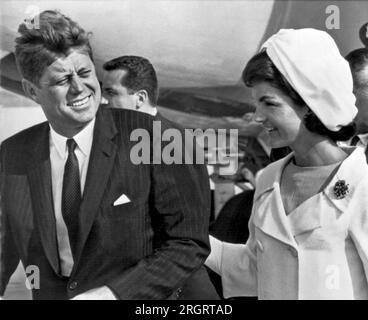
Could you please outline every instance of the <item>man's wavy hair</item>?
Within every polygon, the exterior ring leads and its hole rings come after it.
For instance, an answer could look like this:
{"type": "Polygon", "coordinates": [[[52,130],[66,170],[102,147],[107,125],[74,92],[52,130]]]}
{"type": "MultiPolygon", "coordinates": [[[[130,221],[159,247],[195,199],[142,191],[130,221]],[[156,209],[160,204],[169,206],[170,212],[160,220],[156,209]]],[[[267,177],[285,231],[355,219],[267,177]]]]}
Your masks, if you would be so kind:
{"type": "Polygon", "coordinates": [[[92,51],[89,41],[90,33],[85,32],[79,25],[68,17],[57,11],[49,10],[41,12],[38,16],[32,19],[38,23],[30,26],[25,23],[20,24],[18,31],[20,35],[15,40],[16,44],[15,49],[15,55],[18,69],[24,79],[26,79],[37,85],[46,67],[50,65],[59,58],[70,54],[71,50],[76,50],[86,54],[93,60],[92,51]]]}

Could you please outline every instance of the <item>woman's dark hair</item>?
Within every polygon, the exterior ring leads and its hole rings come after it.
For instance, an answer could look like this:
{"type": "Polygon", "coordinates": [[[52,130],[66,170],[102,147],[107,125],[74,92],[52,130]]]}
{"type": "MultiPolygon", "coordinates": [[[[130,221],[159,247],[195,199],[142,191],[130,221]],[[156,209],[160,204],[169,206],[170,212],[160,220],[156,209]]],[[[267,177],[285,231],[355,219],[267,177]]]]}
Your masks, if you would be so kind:
{"type": "Polygon", "coordinates": [[[312,132],[329,138],[334,141],[346,141],[353,137],[356,133],[356,125],[353,123],[343,127],[338,131],[332,131],[326,128],[324,124],[320,120],[307,105],[302,98],[289,83],[286,79],[276,67],[267,54],[265,49],[263,50],[251,58],[247,64],[242,74],[242,80],[247,87],[251,87],[260,82],[266,82],[278,89],[290,98],[297,105],[301,107],[306,105],[309,109],[304,118],[304,123],[307,129],[312,132]]]}
{"type": "Polygon", "coordinates": [[[337,131],[332,131],[326,128],[316,115],[315,115],[310,108],[304,118],[304,123],[306,128],[311,132],[316,133],[320,135],[329,137],[332,141],[345,141],[350,139],[356,135],[356,124],[353,122],[348,125],[342,127],[337,131]]]}

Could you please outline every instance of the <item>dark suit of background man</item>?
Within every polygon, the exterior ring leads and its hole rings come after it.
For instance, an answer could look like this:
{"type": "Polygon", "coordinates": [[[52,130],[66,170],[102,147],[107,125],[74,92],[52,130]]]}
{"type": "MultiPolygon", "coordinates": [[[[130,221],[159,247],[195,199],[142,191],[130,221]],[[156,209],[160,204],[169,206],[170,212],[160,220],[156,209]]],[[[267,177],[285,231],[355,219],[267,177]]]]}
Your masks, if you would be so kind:
{"type": "Polygon", "coordinates": [[[130,158],[130,150],[137,142],[130,142],[130,133],[137,128],[146,129],[152,137],[152,122],[148,114],[127,110],[98,109],[101,96],[99,83],[96,76],[87,34],[74,21],[55,11],[46,11],[40,14],[40,29],[28,29],[24,24],[19,27],[20,36],[16,41],[16,58],[23,78],[22,83],[27,94],[42,107],[48,121],[25,130],[6,140],[1,147],[1,174],[3,178],[1,257],[1,296],[20,259],[25,267],[32,265],[39,267],[41,288],[32,290],[34,299],[157,299],[176,298],[181,286],[203,263],[209,252],[208,234],[209,190],[201,188],[202,182],[208,179],[204,166],[152,164],[134,165],[130,158]]]}
{"type": "Polygon", "coordinates": [[[357,126],[357,139],[353,139],[353,144],[356,144],[366,148],[366,156],[368,156],[368,151],[367,147],[368,143],[368,48],[362,48],[354,50],[347,55],[346,58],[349,62],[352,73],[354,85],[354,92],[356,99],[356,105],[358,109],[358,113],[355,119],[355,122],[357,126]]]}
{"type": "MultiPolygon", "coordinates": [[[[106,107],[111,108],[135,110],[141,112],[151,115],[151,120],[160,123],[162,131],[169,129],[175,129],[180,131],[182,137],[185,137],[183,130],[179,125],[170,121],[162,116],[156,108],[158,96],[158,83],[155,69],[148,59],[137,56],[121,56],[106,62],[103,66],[104,71],[102,84],[103,94],[108,103],[106,107]]],[[[185,283],[180,299],[201,300],[210,300],[219,299],[215,289],[211,282],[204,265],[198,270],[185,283]]],[[[190,157],[194,164],[191,168],[194,174],[198,176],[199,190],[209,190],[209,179],[204,177],[203,170],[203,166],[195,163],[192,158],[196,151],[190,148],[185,150],[187,158],[190,157]]],[[[184,139],[179,143],[184,145],[184,139]]]]}

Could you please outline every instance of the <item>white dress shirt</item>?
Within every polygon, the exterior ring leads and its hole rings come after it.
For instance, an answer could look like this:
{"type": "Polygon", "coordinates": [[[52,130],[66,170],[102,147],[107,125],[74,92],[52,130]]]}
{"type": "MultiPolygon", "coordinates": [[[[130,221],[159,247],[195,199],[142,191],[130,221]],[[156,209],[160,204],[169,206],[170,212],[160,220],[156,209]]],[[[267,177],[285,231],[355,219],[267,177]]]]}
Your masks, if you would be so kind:
{"type": "Polygon", "coordinates": [[[148,114],[149,114],[153,116],[156,116],[158,111],[156,107],[149,107],[143,110],[137,110],[148,114]]]}
{"type": "Polygon", "coordinates": [[[368,144],[368,134],[366,133],[364,134],[359,134],[358,136],[360,140],[359,141],[357,144],[357,146],[360,146],[366,148],[368,144]]]}
{"type": "MultiPolygon", "coordinates": [[[[359,134],[356,136],[360,139],[359,140],[356,144],[357,147],[361,147],[365,149],[368,145],[368,133],[364,133],[366,134],[359,134]]],[[[351,140],[343,141],[338,141],[337,144],[338,146],[343,147],[347,147],[352,146],[352,142],[354,138],[349,139],[351,140]]]]}
{"type": "MultiPolygon", "coordinates": [[[[57,238],[60,262],[62,276],[70,276],[74,263],[69,240],[67,228],[62,215],[62,193],[64,169],[68,155],[68,151],[66,143],[67,138],[57,133],[50,124],[50,134],[49,138],[52,182],[52,189],[54,205],[54,210],[56,221],[57,238]]],[[[81,131],[76,135],[73,138],[77,144],[75,151],[75,153],[79,163],[79,169],[81,184],[81,191],[83,195],[91,149],[93,140],[93,134],[95,119],[94,119],[81,131]]]]}

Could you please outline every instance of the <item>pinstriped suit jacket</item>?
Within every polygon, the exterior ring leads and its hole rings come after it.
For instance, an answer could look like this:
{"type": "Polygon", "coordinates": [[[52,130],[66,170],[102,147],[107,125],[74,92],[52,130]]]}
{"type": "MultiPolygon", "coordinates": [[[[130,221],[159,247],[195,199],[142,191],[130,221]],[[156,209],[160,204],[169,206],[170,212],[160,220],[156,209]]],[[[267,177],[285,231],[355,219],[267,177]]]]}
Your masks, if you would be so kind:
{"type": "MultiPolygon", "coordinates": [[[[0,290],[1,296],[20,259],[25,267],[35,264],[40,270],[40,289],[33,289],[33,299],[67,299],[90,289],[106,285],[121,299],[164,299],[175,297],[187,278],[202,265],[209,252],[208,231],[210,200],[207,171],[204,165],[133,164],[130,159],[130,149],[138,143],[130,140],[131,131],[138,128],[146,129],[152,137],[152,119],[150,115],[128,110],[100,110],[97,114],[92,148],[83,198],[79,213],[79,233],[76,257],[70,279],[60,277],[60,272],[51,186],[51,170],[49,156],[49,127],[47,122],[37,125],[19,133],[3,142],[1,147],[2,203],[2,220],[0,290]],[[124,193],[132,202],[116,206],[112,204],[124,193]]],[[[151,152],[159,146],[152,139],[149,147],[151,152]]]]}

